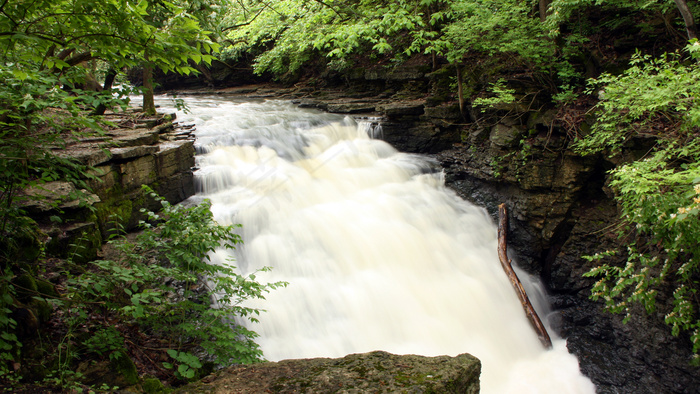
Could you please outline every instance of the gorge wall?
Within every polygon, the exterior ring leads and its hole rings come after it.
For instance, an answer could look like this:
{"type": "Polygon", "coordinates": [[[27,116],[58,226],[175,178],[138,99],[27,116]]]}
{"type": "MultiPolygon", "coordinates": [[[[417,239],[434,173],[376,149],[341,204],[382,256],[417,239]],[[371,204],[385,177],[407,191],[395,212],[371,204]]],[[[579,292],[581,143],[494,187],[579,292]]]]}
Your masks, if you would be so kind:
{"type": "MultiPolygon", "coordinates": [[[[550,301],[556,312],[550,317],[557,334],[567,339],[569,350],[578,356],[582,371],[592,379],[601,393],[632,393],[641,392],[692,393],[700,386],[700,370],[690,364],[691,346],[688,337],[673,337],[663,321],[663,306],[650,316],[640,309],[626,325],[622,323],[623,316],[609,314],[603,310],[603,303],[588,299],[594,279],[581,276],[597,265],[580,257],[620,247],[615,227],[620,218],[612,194],[606,187],[608,170],[615,165],[602,157],[582,157],[572,152],[568,146],[571,140],[554,111],[509,108],[489,114],[478,113],[474,108],[462,118],[455,102],[436,104],[430,94],[420,100],[405,101],[398,93],[397,101],[378,105],[375,110],[385,117],[384,138],[402,151],[433,154],[444,168],[447,186],[455,190],[464,198],[487,208],[495,219],[498,204],[505,202],[509,209],[511,250],[518,264],[528,272],[541,277],[548,289],[550,301]]],[[[646,142],[629,145],[623,156],[636,155],[646,142]]],[[[426,74],[422,82],[434,87],[430,74],[426,74]]],[[[411,78],[405,84],[418,85],[411,78]]],[[[670,294],[663,301],[670,302],[670,294]]],[[[623,264],[622,255],[617,263],[623,264]]]]}

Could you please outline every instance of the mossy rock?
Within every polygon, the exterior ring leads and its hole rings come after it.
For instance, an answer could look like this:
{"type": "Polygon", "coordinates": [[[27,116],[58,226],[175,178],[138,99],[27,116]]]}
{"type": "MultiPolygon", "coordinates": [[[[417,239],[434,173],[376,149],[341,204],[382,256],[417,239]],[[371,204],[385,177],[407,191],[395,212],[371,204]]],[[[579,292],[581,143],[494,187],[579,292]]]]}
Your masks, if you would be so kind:
{"type": "Polygon", "coordinates": [[[119,352],[119,356],[111,359],[110,365],[114,371],[123,377],[124,381],[130,385],[136,385],[139,381],[138,371],[134,362],[123,352],[119,352]]]}
{"type": "Polygon", "coordinates": [[[338,359],[321,358],[297,360],[284,360],[280,362],[233,366],[219,371],[197,382],[192,383],[175,391],[179,393],[244,392],[303,392],[316,393],[337,392],[428,393],[479,393],[479,378],[481,367],[479,360],[467,354],[451,357],[446,356],[430,357],[411,355],[393,355],[385,352],[377,351],[369,353],[349,355],[338,359]]]}
{"type": "Polygon", "coordinates": [[[71,259],[74,263],[79,264],[94,260],[97,256],[98,251],[102,245],[102,239],[101,234],[95,222],[81,223],[72,223],[58,227],[54,227],[48,231],[49,239],[45,245],[46,253],[50,256],[66,259],[71,259]]]}
{"type": "Polygon", "coordinates": [[[169,390],[163,385],[161,381],[155,378],[151,377],[145,377],[141,385],[143,392],[147,394],[154,394],[167,393],[169,390]]]}
{"type": "Polygon", "coordinates": [[[84,375],[83,382],[89,385],[100,385],[117,386],[121,388],[133,386],[139,383],[139,378],[136,366],[132,360],[123,352],[119,352],[117,358],[112,357],[111,361],[89,361],[81,363],[76,370],[84,375]]]}
{"type": "Polygon", "coordinates": [[[56,298],[60,296],[54,284],[48,281],[41,279],[36,279],[35,281],[37,288],[38,292],[42,295],[48,297],[56,298]]]}
{"type": "Polygon", "coordinates": [[[39,293],[37,283],[34,277],[30,275],[25,273],[15,278],[12,282],[15,287],[16,295],[18,301],[25,304],[30,302],[34,296],[35,296],[39,293]]]}
{"type": "Polygon", "coordinates": [[[80,264],[94,260],[97,256],[98,251],[102,245],[102,238],[95,222],[88,223],[77,223],[71,226],[66,230],[67,238],[67,253],[66,257],[70,258],[75,263],[80,264]]]}
{"type": "Polygon", "coordinates": [[[11,318],[16,322],[15,333],[20,341],[33,338],[37,335],[40,323],[33,310],[27,307],[19,307],[14,309],[10,315],[11,318]]]}
{"type": "Polygon", "coordinates": [[[53,312],[53,306],[49,302],[43,301],[34,300],[31,305],[32,310],[34,310],[40,324],[43,324],[49,321],[53,312]]]}
{"type": "Polygon", "coordinates": [[[0,237],[0,250],[3,250],[7,260],[16,263],[31,263],[27,266],[31,266],[41,254],[43,244],[42,239],[46,236],[39,229],[35,222],[29,218],[27,223],[13,230],[10,234],[0,237]]]}

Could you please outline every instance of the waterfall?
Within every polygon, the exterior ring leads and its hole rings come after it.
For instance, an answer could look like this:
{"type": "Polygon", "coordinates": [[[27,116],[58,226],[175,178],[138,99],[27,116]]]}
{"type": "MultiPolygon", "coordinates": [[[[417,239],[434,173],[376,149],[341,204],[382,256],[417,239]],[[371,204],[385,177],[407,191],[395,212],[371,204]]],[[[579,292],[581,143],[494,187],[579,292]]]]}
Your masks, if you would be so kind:
{"type": "Polygon", "coordinates": [[[381,125],[381,117],[374,117],[365,116],[354,118],[357,122],[360,129],[371,138],[376,139],[383,139],[383,129],[381,125]]]}
{"type": "MultiPolygon", "coordinates": [[[[211,199],[214,216],[222,224],[240,223],[244,243],[231,256],[221,250],[212,260],[234,258],[242,273],[249,273],[267,265],[273,269],[256,277],[262,282],[285,281],[290,283],[253,304],[266,310],[250,328],[260,334],[259,342],[268,361],[292,358],[338,357],[353,353],[383,350],[398,354],[451,355],[470,353],[482,360],[482,392],[487,393],[594,393],[594,385],[579,372],[577,359],[567,351],[564,341],[553,336],[554,349],[544,351],[498,261],[496,227],[484,210],[462,200],[445,186],[440,166],[423,156],[400,153],[383,141],[368,136],[372,121],[358,123],[352,118],[299,108],[282,101],[236,102],[219,98],[195,97],[186,99],[192,113],[178,115],[179,119],[196,124],[198,170],[195,175],[199,197],[211,199]]],[[[537,285],[525,274],[522,278],[530,292],[537,285]]]]}

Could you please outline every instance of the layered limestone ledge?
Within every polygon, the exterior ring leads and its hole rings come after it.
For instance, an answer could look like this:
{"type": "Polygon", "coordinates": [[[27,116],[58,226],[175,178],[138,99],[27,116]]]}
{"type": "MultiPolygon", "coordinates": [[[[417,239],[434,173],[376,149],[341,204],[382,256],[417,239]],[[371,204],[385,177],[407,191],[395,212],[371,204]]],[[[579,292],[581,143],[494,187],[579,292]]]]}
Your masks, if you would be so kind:
{"type": "Polygon", "coordinates": [[[80,260],[88,261],[96,256],[96,251],[116,227],[129,231],[137,227],[139,221],[145,217],[141,209],[157,210],[161,207],[142,191],[142,185],[147,185],[172,204],[180,202],[194,194],[193,173],[195,151],[193,134],[177,128],[173,123],[174,115],[161,115],[151,118],[137,118],[134,113],[108,115],[107,119],[118,126],[101,136],[81,139],[53,151],[58,157],[71,158],[89,167],[92,178],[87,180],[90,191],[77,189],[72,183],[59,181],[47,183],[26,192],[33,195],[40,195],[41,199],[30,199],[24,208],[48,236],[47,247],[48,253],[60,257],[67,257],[72,254],[81,256],[80,260]]]}

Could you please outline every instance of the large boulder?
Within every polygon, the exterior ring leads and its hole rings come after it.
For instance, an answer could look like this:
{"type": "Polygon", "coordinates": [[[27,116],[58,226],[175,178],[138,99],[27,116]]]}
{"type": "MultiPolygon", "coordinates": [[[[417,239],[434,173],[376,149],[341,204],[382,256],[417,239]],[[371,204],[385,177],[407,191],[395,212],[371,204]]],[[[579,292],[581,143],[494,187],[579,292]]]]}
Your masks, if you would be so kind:
{"type": "Polygon", "coordinates": [[[350,355],[337,359],[323,358],[287,360],[250,365],[239,365],[227,368],[196,382],[179,389],[174,393],[261,393],[265,392],[284,393],[361,393],[365,392],[380,393],[404,392],[409,393],[479,393],[480,360],[468,354],[462,354],[455,357],[444,356],[430,357],[411,355],[396,355],[381,351],[375,351],[370,353],[350,355]]]}

